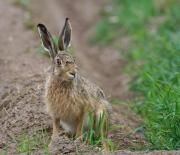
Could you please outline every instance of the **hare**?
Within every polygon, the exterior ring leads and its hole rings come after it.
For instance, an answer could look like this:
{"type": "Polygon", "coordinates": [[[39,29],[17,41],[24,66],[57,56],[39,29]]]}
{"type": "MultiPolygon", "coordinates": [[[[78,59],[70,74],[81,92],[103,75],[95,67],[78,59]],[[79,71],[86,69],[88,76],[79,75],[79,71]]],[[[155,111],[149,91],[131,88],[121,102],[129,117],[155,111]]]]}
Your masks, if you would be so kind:
{"type": "MultiPolygon", "coordinates": [[[[45,90],[45,98],[48,112],[52,118],[53,122],[53,128],[52,139],[58,136],[60,132],[60,124],[65,131],[69,132],[76,135],[77,138],[82,135],[82,127],[88,128],[89,124],[89,112],[93,113],[95,117],[95,129],[97,126],[97,122],[104,112],[108,118],[109,117],[108,112],[111,107],[110,103],[107,100],[103,92],[99,87],[92,83],[82,76],[80,74],[78,70],[76,65],[75,60],[67,51],[71,41],[71,35],[72,31],[70,22],[68,18],[66,18],[64,26],[60,35],[58,43],[58,47],[56,47],[51,35],[47,29],[44,24],[38,24],[37,26],[42,43],[44,47],[49,53],[50,57],[52,61],[51,67],[51,71],[48,76],[46,81],[45,90]]],[[[104,128],[102,132],[103,136],[107,136],[107,133],[104,128]]]]}

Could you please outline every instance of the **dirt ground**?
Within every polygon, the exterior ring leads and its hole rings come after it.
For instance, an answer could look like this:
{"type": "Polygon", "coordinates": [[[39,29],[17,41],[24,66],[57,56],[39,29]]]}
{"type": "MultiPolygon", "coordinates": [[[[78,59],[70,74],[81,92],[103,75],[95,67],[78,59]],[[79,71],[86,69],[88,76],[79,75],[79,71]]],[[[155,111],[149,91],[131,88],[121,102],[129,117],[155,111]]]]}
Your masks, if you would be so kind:
{"type": "MultiPolygon", "coordinates": [[[[17,150],[18,140],[19,136],[26,131],[29,135],[33,135],[37,131],[42,131],[47,130],[50,136],[52,130],[51,123],[51,119],[46,112],[43,99],[45,77],[44,73],[49,65],[49,59],[46,57],[37,53],[35,49],[40,43],[40,41],[36,31],[27,30],[23,24],[26,16],[26,11],[19,7],[12,4],[12,1],[4,1],[0,0],[0,30],[1,34],[0,41],[0,123],[0,153],[3,148],[7,147],[8,154],[18,154],[17,150]]],[[[33,21],[37,23],[41,22],[46,24],[50,31],[54,34],[58,34],[63,25],[65,17],[69,17],[71,19],[73,30],[73,47],[75,50],[75,56],[81,72],[87,77],[102,87],[105,91],[109,99],[116,98],[123,100],[127,100],[131,98],[132,94],[128,92],[128,85],[129,79],[121,72],[125,64],[119,57],[118,53],[109,47],[104,48],[96,46],[91,47],[88,43],[88,39],[91,34],[93,25],[99,20],[99,12],[107,3],[106,1],[86,0],[79,0],[74,3],[69,0],[64,1],[62,0],[37,0],[32,0],[31,8],[33,21]]],[[[137,127],[142,123],[141,118],[134,113],[126,104],[113,106],[113,112],[111,120],[111,126],[117,125],[121,127],[110,133],[110,136],[116,145],[118,150],[125,150],[137,148],[141,148],[146,143],[141,133],[134,132],[137,127]]],[[[76,150],[75,143],[66,137],[61,136],[59,141],[52,146],[52,150],[59,154],[59,152],[68,154],[69,153],[75,154],[76,150]]],[[[127,151],[122,151],[113,154],[141,154],[127,151]]],[[[32,154],[43,154],[41,150],[36,151],[32,154]]],[[[89,151],[85,149],[81,152],[86,152],[89,151]]],[[[167,152],[173,155],[173,152],[167,152]]],[[[161,152],[156,153],[161,154],[161,152]]]]}

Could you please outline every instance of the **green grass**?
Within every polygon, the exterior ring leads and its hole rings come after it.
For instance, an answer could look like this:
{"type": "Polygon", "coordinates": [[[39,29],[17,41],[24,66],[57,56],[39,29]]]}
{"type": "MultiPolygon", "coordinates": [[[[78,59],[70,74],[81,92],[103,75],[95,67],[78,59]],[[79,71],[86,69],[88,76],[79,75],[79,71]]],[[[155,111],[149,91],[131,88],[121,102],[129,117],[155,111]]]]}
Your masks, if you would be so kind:
{"type": "Polygon", "coordinates": [[[99,119],[97,127],[95,129],[95,119],[96,119],[93,112],[90,112],[89,115],[89,128],[87,129],[83,128],[83,141],[87,143],[87,144],[93,148],[100,148],[98,149],[103,150],[103,141],[104,141],[108,144],[110,151],[112,151],[116,148],[115,147],[112,141],[106,136],[108,131],[109,131],[109,122],[108,120],[105,112],[103,112],[99,119]]]}
{"type": "Polygon", "coordinates": [[[42,150],[44,154],[48,155],[49,153],[48,146],[49,142],[49,138],[48,137],[47,132],[35,132],[33,136],[32,137],[27,134],[28,133],[24,133],[19,137],[17,151],[20,153],[32,154],[33,152],[38,150],[42,150]]]}
{"type": "Polygon", "coordinates": [[[124,56],[125,59],[129,61],[128,70],[131,76],[136,77],[132,84],[132,90],[139,94],[135,102],[135,110],[143,116],[146,129],[145,134],[150,144],[149,149],[156,149],[175,150],[180,149],[180,41],[180,2],[177,0],[164,0],[162,4],[156,4],[161,2],[153,0],[113,0],[113,9],[107,12],[103,18],[98,24],[96,28],[96,32],[94,40],[95,43],[99,43],[105,45],[110,44],[117,48],[115,44],[120,44],[119,38],[128,37],[131,41],[124,56]]]}

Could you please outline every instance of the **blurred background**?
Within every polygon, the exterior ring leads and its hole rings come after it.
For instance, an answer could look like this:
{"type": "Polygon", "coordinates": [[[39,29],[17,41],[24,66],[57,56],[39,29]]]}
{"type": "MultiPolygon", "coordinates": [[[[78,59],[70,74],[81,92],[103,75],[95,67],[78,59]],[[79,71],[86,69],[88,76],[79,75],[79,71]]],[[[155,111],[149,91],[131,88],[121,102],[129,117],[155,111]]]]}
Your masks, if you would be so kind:
{"type": "Polygon", "coordinates": [[[68,0],[10,0],[7,2],[1,0],[0,5],[1,24],[0,28],[1,36],[0,41],[1,57],[0,70],[3,74],[0,75],[1,83],[16,78],[22,78],[36,74],[42,74],[49,65],[48,55],[41,45],[36,26],[39,22],[45,24],[53,36],[56,43],[64,22],[65,18],[69,17],[72,25],[73,33],[72,45],[69,51],[75,57],[80,69],[81,73],[102,87],[105,91],[108,98],[113,105],[115,115],[112,122],[115,124],[124,124],[118,130],[112,133],[112,139],[117,145],[117,149],[144,150],[180,150],[180,0],[110,0],[78,0],[74,1],[68,0]]]}

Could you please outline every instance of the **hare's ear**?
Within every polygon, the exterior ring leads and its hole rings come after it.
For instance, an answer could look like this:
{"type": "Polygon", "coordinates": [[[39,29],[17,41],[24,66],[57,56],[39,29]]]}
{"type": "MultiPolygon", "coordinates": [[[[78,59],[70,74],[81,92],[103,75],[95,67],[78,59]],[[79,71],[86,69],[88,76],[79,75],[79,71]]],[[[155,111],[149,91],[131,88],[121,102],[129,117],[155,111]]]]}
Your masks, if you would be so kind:
{"type": "Polygon", "coordinates": [[[69,19],[70,18],[66,18],[65,21],[65,23],[59,38],[58,45],[60,51],[62,51],[66,49],[66,48],[70,46],[71,38],[72,29],[71,26],[69,19]]]}
{"type": "Polygon", "coordinates": [[[57,49],[55,44],[52,38],[51,34],[50,34],[45,26],[46,25],[40,24],[37,25],[37,26],[41,40],[43,45],[46,51],[47,50],[49,52],[50,56],[52,59],[53,60],[57,53],[57,49]]]}

